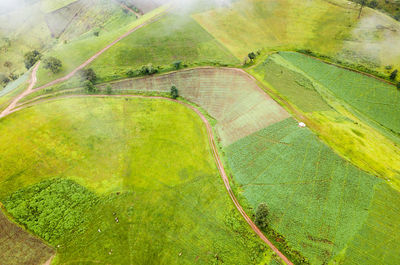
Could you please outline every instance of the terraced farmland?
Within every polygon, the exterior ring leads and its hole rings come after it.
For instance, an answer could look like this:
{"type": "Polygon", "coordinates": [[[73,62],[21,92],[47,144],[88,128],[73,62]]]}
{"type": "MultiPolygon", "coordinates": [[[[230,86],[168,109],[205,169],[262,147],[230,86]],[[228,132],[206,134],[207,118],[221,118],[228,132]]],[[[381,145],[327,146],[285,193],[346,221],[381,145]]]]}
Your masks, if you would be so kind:
{"type": "Polygon", "coordinates": [[[160,99],[80,98],[60,100],[35,106],[9,116],[0,122],[0,151],[3,155],[0,161],[0,199],[18,221],[48,240],[57,250],[57,255],[52,264],[100,262],[114,264],[208,264],[221,261],[230,264],[257,264],[263,259],[268,262],[270,254],[240,216],[227,195],[211,154],[205,127],[196,113],[181,105],[160,99]]]}

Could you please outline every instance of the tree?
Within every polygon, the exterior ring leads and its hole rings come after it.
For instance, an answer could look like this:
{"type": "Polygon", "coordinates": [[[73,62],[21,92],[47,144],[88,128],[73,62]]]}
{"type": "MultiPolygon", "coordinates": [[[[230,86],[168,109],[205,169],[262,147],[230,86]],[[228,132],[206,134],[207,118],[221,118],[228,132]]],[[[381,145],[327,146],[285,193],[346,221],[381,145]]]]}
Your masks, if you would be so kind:
{"type": "Polygon", "coordinates": [[[29,52],[24,55],[24,59],[25,67],[28,69],[30,69],[36,62],[40,60],[41,56],[41,53],[36,50],[34,50],[29,52]]]}
{"type": "Polygon", "coordinates": [[[92,68],[88,68],[90,69],[84,69],[80,71],[80,74],[83,80],[87,80],[94,84],[95,84],[97,80],[97,76],[96,74],[92,68]]]}
{"type": "Polygon", "coordinates": [[[176,70],[180,69],[182,62],[183,61],[176,61],[173,63],[173,67],[174,66],[176,70]]]}
{"type": "Polygon", "coordinates": [[[4,64],[4,67],[9,68],[13,67],[12,66],[12,62],[8,61],[7,60],[4,64]]]}
{"type": "Polygon", "coordinates": [[[252,61],[256,58],[256,54],[253,52],[252,52],[248,54],[249,59],[252,61]]]}
{"type": "Polygon", "coordinates": [[[171,89],[170,93],[172,98],[175,99],[179,97],[179,93],[178,89],[174,86],[172,86],[171,89]]]}
{"type": "Polygon", "coordinates": [[[397,76],[398,72],[398,71],[396,68],[390,75],[390,79],[393,80],[395,80],[397,76]]]}
{"type": "Polygon", "coordinates": [[[358,20],[361,16],[361,14],[364,7],[367,3],[367,0],[356,0],[356,4],[357,2],[360,6],[360,9],[358,17],[358,20]]]}
{"type": "Polygon", "coordinates": [[[88,80],[86,80],[84,84],[85,88],[87,92],[92,93],[96,92],[96,88],[93,83],[88,80]]]}
{"type": "Polygon", "coordinates": [[[266,204],[264,203],[260,203],[257,208],[256,213],[256,217],[255,222],[258,227],[262,229],[266,229],[268,226],[268,220],[269,210],[266,204]]]}
{"type": "Polygon", "coordinates": [[[49,57],[44,60],[44,68],[46,69],[50,69],[53,74],[58,73],[60,70],[62,66],[62,62],[58,59],[54,57],[49,57]]]}

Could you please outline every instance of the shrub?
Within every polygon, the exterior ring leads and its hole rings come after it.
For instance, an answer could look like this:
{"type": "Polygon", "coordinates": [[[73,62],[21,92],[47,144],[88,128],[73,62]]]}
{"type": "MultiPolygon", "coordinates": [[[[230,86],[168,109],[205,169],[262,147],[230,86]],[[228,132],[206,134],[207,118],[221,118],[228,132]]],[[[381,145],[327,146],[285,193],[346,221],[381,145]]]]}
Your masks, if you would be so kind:
{"type": "Polygon", "coordinates": [[[142,67],[140,71],[141,74],[146,75],[151,75],[158,72],[159,71],[155,68],[154,68],[152,64],[147,64],[149,65],[143,66],[142,67]]]}

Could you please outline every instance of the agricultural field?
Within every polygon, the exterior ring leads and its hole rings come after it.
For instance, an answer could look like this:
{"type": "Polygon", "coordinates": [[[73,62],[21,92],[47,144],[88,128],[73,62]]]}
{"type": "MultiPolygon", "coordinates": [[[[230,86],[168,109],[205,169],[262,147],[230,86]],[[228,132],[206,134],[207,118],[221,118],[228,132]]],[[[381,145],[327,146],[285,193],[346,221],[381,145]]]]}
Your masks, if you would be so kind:
{"type": "Polygon", "coordinates": [[[400,104],[400,91],[394,86],[370,77],[334,66],[297,53],[281,53],[282,58],[298,68],[311,78],[330,90],[337,98],[344,101],[350,105],[355,109],[382,126],[400,135],[400,109],[396,107],[400,104]]]}
{"type": "Polygon", "coordinates": [[[120,42],[103,54],[89,66],[93,68],[98,75],[101,81],[107,81],[127,77],[127,72],[131,70],[135,71],[141,69],[142,66],[150,63],[155,67],[161,67],[161,71],[169,70],[170,71],[175,69],[173,63],[177,61],[181,61],[182,65],[192,66],[207,65],[234,65],[240,62],[223,46],[199,26],[197,22],[187,15],[182,15],[171,13],[162,19],[135,32],[120,42]]]}
{"type": "Polygon", "coordinates": [[[212,156],[205,128],[200,118],[191,110],[182,105],[159,99],[89,98],[60,99],[50,103],[40,104],[7,117],[0,124],[0,151],[3,155],[0,164],[0,200],[19,223],[43,238],[58,250],[52,264],[63,264],[73,262],[127,263],[132,264],[207,264],[223,262],[229,264],[257,264],[263,259],[267,264],[271,254],[242,219],[228,197],[212,156]]]}
{"type": "Polygon", "coordinates": [[[292,248],[298,251],[308,259],[311,264],[326,264],[341,257],[339,264],[352,264],[353,255],[357,255],[356,262],[363,260],[362,264],[397,264],[396,259],[390,259],[400,251],[396,243],[386,245],[375,252],[378,247],[371,249],[373,239],[379,226],[379,242],[396,242],[399,226],[398,209],[399,192],[391,188],[381,180],[358,169],[340,157],[316,138],[307,128],[300,128],[295,120],[290,118],[259,131],[228,146],[224,150],[229,166],[240,191],[254,209],[262,202],[266,203],[270,209],[270,228],[282,235],[292,248]],[[387,254],[387,258],[381,259],[378,253],[387,254]],[[357,252],[350,251],[348,247],[357,248],[357,252]],[[376,255],[376,260],[369,259],[370,255],[376,255]],[[392,227],[390,219],[394,222],[392,227]],[[386,203],[386,198],[391,199],[386,203]],[[390,211],[387,216],[385,211],[390,211]]]}
{"type": "MultiPolygon", "coordinates": [[[[123,91],[148,91],[169,92],[172,85],[175,85],[179,90],[180,95],[204,109],[212,117],[218,121],[215,127],[217,137],[221,142],[221,144],[225,146],[265,127],[289,117],[289,114],[258,87],[254,80],[241,70],[225,68],[201,68],[196,69],[180,71],[173,73],[152,77],[132,79],[110,83],[114,90],[123,91]]],[[[104,89],[107,85],[98,86],[104,89]]]]}
{"type": "Polygon", "coordinates": [[[282,52],[271,56],[264,62],[249,71],[269,89],[271,89],[310,120],[309,124],[319,135],[325,141],[343,156],[359,167],[386,180],[388,179],[400,189],[400,150],[398,145],[400,141],[399,135],[381,126],[384,124],[393,129],[400,124],[398,109],[394,107],[399,98],[399,91],[393,86],[370,77],[330,65],[297,53],[282,52]],[[375,106],[374,111],[371,106],[375,106]]]}
{"type": "Polygon", "coordinates": [[[10,221],[6,215],[0,209],[0,259],[2,264],[26,264],[33,265],[45,263],[50,257],[54,255],[55,251],[41,240],[35,237],[14,223],[10,221]]]}

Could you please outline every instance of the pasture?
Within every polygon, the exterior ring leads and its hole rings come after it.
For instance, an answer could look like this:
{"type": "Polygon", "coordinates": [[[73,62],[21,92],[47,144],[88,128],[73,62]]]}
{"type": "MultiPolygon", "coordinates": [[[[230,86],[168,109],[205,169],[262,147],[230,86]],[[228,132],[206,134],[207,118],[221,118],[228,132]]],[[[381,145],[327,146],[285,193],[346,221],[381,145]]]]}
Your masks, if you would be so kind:
{"type": "MultiPolygon", "coordinates": [[[[379,250],[371,249],[369,245],[375,229],[370,229],[370,220],[386,220],[385,211],[389,211],[394,215],[399,213],[396,204],[388,203],[382,204],[383,196],[391,196],[391,201],[398,200],[398,191],[392,190],[388,193],[374,191],[383,181],[358,169],[348,162],[341,158],[313,135],[308,128],[300,128],[295,120],[290,118],[279,123],[274,124],[234,143],[224,149],[228,164],[232,172],[234,180],[242,194],[254,210],[262,202],[267,204],[270,210],[270,227],[275,231],[283,235],[290,246],[309,259],[311,264],[326,264],[345,252],[349,256],[354,255],[348,248],[355,236],[359,237],[357,241],[362,245],[358,253],[360,259],[367,261],[369,256],[381,253],[397,253],[399,247],[394,244],[389,244],[387,250],[379,250]]],[[[398,232],[399,226],[391,226],[389,222],[380,223],[381,234],[379,237],[381,242],[390,242],[398,232]]],[[[396,259],[389,261],[389,257],[386,261],[371,260],[362,264],[396,264],[396,259]]],[[[348,264],[349,260],[345,258],[342,264],[348,264]]]]}
{"type": "Polygon", "coordinates": [[[0,150],[3,158],[0,162],[0,199],[19,222],[48,240],[58,250],[53,264],[62,264],[70,262],[92,263],[90,262],[138,264],[162,263],[167,264],[207,264],[224,262],[230,264],[257,264],[263,260],[268,263],[271,253],[248,227],[235,208],[228,197],[212,156],[205,128],[200,118],[194,112],[183,106],[169,101],[153,99],[95,98],[77,98],[60,100],[35,106],[8,116],[0,124],[0,150]],[[77,202],[88,197],[83,204],[77,202]],[[23,209],[37,209],[30,212],[23,209]]]}

